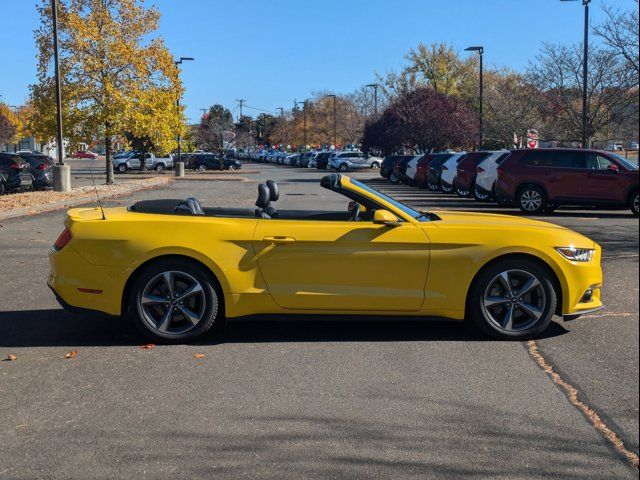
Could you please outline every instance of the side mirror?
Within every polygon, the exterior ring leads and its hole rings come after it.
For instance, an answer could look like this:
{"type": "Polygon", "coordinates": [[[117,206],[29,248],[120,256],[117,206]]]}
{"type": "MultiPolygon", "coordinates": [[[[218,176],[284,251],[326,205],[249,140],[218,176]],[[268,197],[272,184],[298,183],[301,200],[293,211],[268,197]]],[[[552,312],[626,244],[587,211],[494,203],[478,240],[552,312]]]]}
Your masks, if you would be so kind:
{"type": "Polygon", "coordinates": [[[374,214],[373,223],[376,224],[382,224],[389,227],[393,227],[400,226],[402,222],[401,223],[396,216],[390,212],[386,210],[376,210],[374,214]]]}
{"type": "Polygon", "coordinates": [[[613,164],[612,164],[607,167],[607,170],[612,173],[619,173],[620,171],[619,167],[617,165],[613,164]]]}

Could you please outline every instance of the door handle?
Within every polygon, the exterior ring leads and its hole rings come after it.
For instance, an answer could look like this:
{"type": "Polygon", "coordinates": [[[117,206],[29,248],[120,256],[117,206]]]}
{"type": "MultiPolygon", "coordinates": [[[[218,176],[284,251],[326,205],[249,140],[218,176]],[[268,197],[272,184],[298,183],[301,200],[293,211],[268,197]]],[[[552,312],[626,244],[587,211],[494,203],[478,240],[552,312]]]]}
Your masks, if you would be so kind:
{"type": "Polygon", "coordinates": [[[284,244],[293,243],[296,241],[295,238],[283,236],[269,236],[263,238],[262,241],[265,242],[273,244],[284,244]]]}

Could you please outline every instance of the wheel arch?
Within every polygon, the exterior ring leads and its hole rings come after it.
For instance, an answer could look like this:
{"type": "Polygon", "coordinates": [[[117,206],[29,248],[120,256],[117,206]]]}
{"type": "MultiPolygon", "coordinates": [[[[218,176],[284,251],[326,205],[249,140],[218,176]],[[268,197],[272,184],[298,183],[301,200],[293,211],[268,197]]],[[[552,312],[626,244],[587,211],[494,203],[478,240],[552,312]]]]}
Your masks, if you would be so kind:
{"type": "Polygon", "coordinates": [[[556,315],[562,315],[564,295],[565,288],[560,276],[550,263],[535,255],[527,253],[505,253],[489,260],[482,265],[475,274],[468,288],[465,301],[465,319],[469,311],[470,295],[474,288],[476,283],[481,275],[485,271],[496,263],[506,259],[521,260],[527,260],[535,263],[547,271],[554,286],[557,297],[556,315]]]}
{"type": "Polygon", "coordinates": [[[165,261],[181,261],[189,263],[203,269],[208,275],[219,296],[219,307],[223,319],[224,317],[225,308],[224,303],[224,291],[219,278],[210,267],[201,261],[191,256],[183,254],[164,254],[149,259],[138,265],[135,269],[129,276],[126,281],[122,292],[121,305],[121,314],[124,315],[127,313],[131,293],[131,289],[140,275],[142,271],[151,265],[165,261]]]}
{"type": "Polygon", "coordinates": [[[633,195],[638,193],[640,189],[639,184],[638,186],[637,184],[630,187],[627,192],[626,201],[626,202],[628,205],[631,200],[633,195]]]}

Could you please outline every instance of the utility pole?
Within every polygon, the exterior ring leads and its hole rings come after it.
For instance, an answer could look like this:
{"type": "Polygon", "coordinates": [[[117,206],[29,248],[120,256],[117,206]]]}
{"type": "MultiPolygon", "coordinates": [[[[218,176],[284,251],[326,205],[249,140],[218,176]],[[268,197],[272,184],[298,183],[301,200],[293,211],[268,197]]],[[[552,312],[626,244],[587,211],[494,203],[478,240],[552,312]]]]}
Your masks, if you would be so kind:
{"type": "Polygon", "coordinates": [[[483,146],[483,60],[484,46],[472,46],[465,49],[465,51],[471,51],[479,53],[479,84],[480,82],[479,91],[479,150],[482,150],[483,146]]]}
{"type": "Polygon", "coordinates": [[[243,104],[247,101],[244,99],[236,99],[237,102],[239,102],[239,122],[242,121],[242,112],[243,104]]]}
{"type": "Polygon", "coordinates": [[[375,89],[374,90],[374,115],[377,116],[378,112],[378,92],[379,84],[375,83],[373,84],[369,84],[365,86],[367,87],[375,89]]]}
{"type": "Polygon", "coordinates": [[[53,175],[54,173],[54,191],[66,192],[71,190],[70,181],[70,166],[64,165],[63,138],[62,133],[63,129],[62,118],[61,93],[59,59],[58,25],[57,12],[57,0],[51,0],[52,12],[53,32],[54,67],[55,83],[56,111],[57,135],[57,165],[54,166],[53,175]]]}
{"type": "MultiPolygon", "coordinates": [[[[589,148],[589,136],[588,127],[589,123],[588,112],[588,60],[589,16],[589,4],[591,0],[581,0],[584,7],[584,24],[583,43],[582,88],[582,148],[589,148]]],[[[563,1],[573,1],[571,0],[560,0],[563,1]]]]}
{"type": "Polygon", "coordinates": [[[283,107],[278,107],[275,109],[280,111],[280,115],[283,119],[284,117],[284,111],[283,107]]]}
{"type": "Polygon", "coordinates": [[[209,110],[210,109],[204,108],[200,108],[199,111],[200,109],[203,113],[203,118],[209,110]]]}
{"type": "MultiPolygon", "coordinates": [[[[176,68],[184,62],[182,61],[192,61],[195,59],[191,57],[180,57],[180,59],[174,62],[176,68]]],[[[179,132],[177,136],[178,152],[178,162],[181,162],[181,136],[179,132]]],[[[177,112],[178,116],[180,113],[180,98],[179,94],[176,102],[177,112]]],[[[142,159],[140,164],[144,165],[144,159],[142,159]]]]}

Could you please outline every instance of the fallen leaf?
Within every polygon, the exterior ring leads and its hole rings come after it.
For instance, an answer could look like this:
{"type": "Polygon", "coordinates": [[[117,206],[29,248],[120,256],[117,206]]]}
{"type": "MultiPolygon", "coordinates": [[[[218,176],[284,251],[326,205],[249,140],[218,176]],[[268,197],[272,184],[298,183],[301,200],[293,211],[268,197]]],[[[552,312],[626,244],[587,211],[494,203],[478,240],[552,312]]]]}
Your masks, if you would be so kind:
{"type": "Polygon", "coordinates": [[[17,357],[15,355],[9,354],[6,359],[6,361],[13,361],[17,360],[17,357]]]}
{"type": "Polygon", "coordinates": [[[146,345],[143,345],[139,348],[146,349],[152,349],[156,346],[153,344],[144,344],[146,345]]]}
{"type": "Polygon", "coordinates": [[[65,359],[69,359],[76,358],[77,356],[77,351],[71,351],[66,354],[65,354],[63,358],[65,359]]]}
{"type": "Polygon", "coordinates": [[[200,353],[196,353],[194,356],[194,358],[199,359],[203,359],[205,358],[205,354],[200,353]]]}

